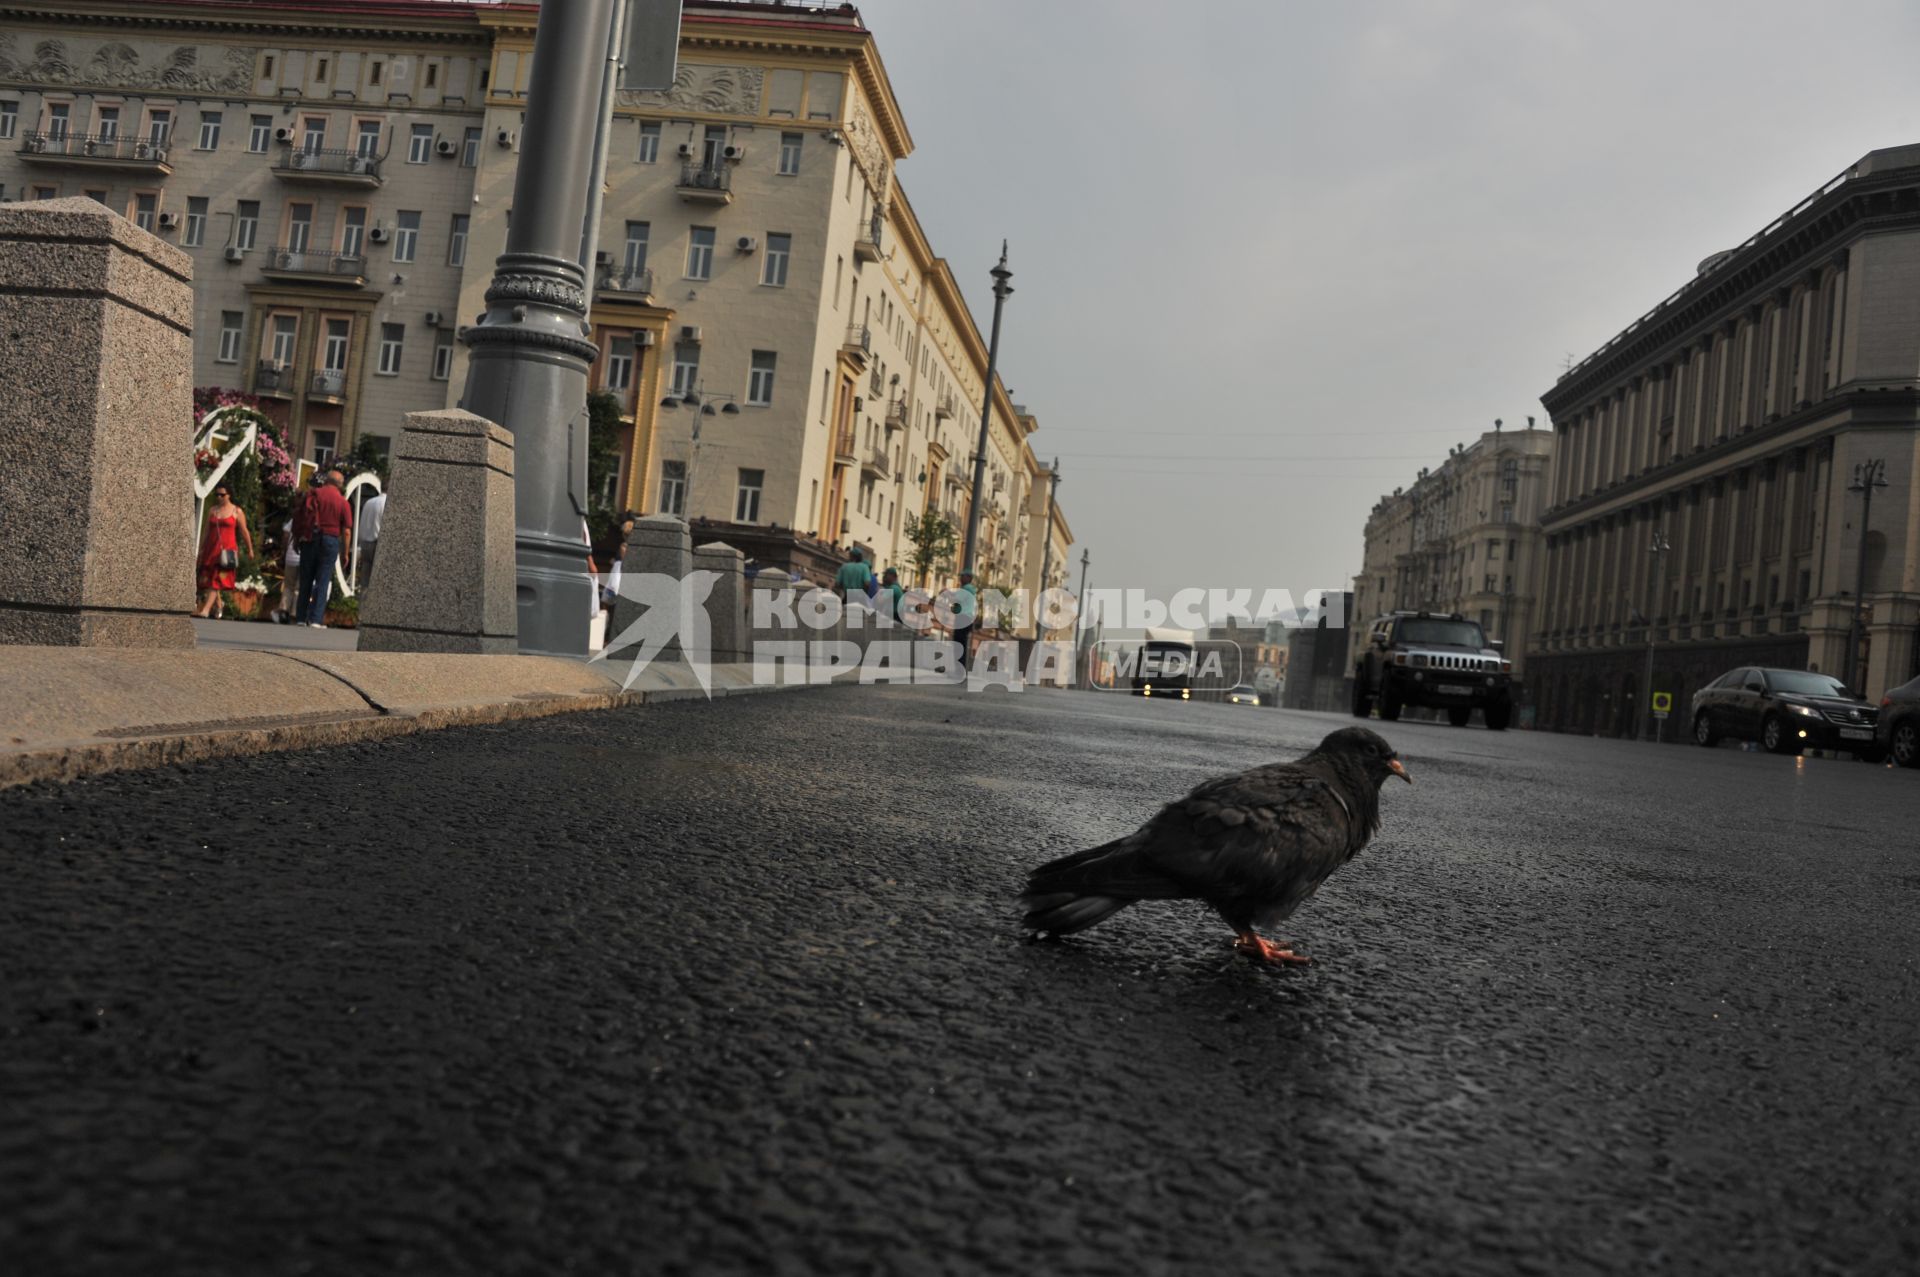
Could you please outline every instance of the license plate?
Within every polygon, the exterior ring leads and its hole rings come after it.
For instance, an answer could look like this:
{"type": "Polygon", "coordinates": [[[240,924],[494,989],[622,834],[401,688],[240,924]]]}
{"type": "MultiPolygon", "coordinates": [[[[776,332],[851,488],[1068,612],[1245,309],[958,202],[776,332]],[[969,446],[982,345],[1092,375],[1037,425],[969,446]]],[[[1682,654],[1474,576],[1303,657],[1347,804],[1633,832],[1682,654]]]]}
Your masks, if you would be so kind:
{"type": "Polygon", "coordinates": [[[1841,728],[1839,734],[1842,739],[1855,740],[1870,740],[1875,735],[1871,729],[1861,728],[1841,728]]]}
{"type": "Polygon", "coordinates": [[[1436,690],[1443,695],[1468,696],[1473,694],[1474,689],[1468,686],[1458,685],[1440,685],[1436,690]]]}

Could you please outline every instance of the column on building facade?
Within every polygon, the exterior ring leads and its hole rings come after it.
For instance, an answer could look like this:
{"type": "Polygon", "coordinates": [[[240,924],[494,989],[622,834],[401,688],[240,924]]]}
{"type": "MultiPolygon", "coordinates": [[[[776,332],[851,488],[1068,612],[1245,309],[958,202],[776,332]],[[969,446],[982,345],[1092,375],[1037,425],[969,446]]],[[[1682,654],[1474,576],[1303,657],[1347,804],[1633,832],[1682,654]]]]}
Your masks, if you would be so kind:
{"type": "Polygon", "coordinates": [[[1754,582],[1754,603],[1761,608],[1762,633],[1770,633],[1776,629],[1775,612],[1777,601],[1770,588],[1771,564],[1779,564],[1780,523],[1781,459],[1776,457],[1756,467],[1753,482],[1756,497],[1751,528],[1750,564],[1754,582]]]}
{"type": "Polygon", "coordinates": [[[1599,619],[1609,636],[1618,617],[1618,605],[1620,574],[1620,538],[1617,515],[1609,515],[1602,522],[1602,573],[1600,582],[1599,619]]]}
{"type": "Polygon", "coordinates": [[[1671,538],[1672,547],[1669,555],[1670,597],[1677,599],[1673,615],[1695,620],[1692,601],[1695,578],[1694,566],[1695,558],[1694,541],[1696,536],[1700,507],[1697,485],[1679,492],[1679,504],[1675,514],[1675,528],[1671,538]]]}
{"type": "Polygon", "coordinates": [[[1783,525],[1780,557],[1782,581],[1782,599],[1792,599],[1796,610],[1805,606],[1806,600],[1799,591],[1798,575],[1804,550],[1802,534],[1805,527],[1804,506],[1806,498],[1806,448],[1794,450],[1783,459],[1786,475],[1780,515],[1783,525]]]}

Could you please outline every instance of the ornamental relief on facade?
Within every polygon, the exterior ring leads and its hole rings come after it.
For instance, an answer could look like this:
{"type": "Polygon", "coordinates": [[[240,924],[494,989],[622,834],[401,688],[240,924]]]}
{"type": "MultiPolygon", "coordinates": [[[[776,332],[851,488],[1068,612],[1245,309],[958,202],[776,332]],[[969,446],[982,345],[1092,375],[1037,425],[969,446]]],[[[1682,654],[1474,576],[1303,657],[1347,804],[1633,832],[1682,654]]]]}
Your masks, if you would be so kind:
{"type": "Polygon", "coordinates": [[[853,155],[880,194],[884,196],[888,188],[890,173],[887,151],[864,103],[856,98],[851,109],[845,132],[853,155]]]}
{"type": "Polygon", "coordinates": [[[618,96],[620,105],[631,107],[674,108],[706,114],[758,115],[766,68],[757,66],[738,66],[684,63],[679,64],[672,87],[664,90],[622,90],[618,96]]]}
{"type": "Polygon", "coordinates": [[[45,39],[34,42],[30,56],[18,52],[16,32],[0,32],[0,77],[25,81],[37,85],[168,91],[178,93],[246,93],[253,90],[257,49],[248,47],[181,45],[160,56],[123,42],[45,39]]]}

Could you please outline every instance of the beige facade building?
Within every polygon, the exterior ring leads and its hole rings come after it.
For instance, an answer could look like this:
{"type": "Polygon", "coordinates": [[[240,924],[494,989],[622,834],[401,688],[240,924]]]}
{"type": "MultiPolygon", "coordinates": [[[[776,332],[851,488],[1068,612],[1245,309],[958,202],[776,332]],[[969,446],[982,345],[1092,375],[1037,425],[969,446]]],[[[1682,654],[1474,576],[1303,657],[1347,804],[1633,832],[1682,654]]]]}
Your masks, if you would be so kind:
{"type": "Polygon", "coordinates": [[[1490,638],[1501,640],[1518,677],[1524,677],[1537,600],[1536,579],[1541,557],[1541,519],[1546,507],[1553,436],[1530,423],[1522,430],[1495,429],[1456,449],[1436,468],[1421,471],[1412,485],[1380,499],[1366,522],[1362,571],[1354,578],[1349,670],[1356,664],[1372,618],[1397,610],[1456,612],[1480,623],[1490,638]]]}
{"type": "Polygon", "coordinates": [[[1651,616],[1655,663],[1652,690],[1673,692],[1678,714],[1702,684],[1741,664],[1801,667],[1847,676],[1871,698],[1914,675],[1920,605],[1920,145],[1871,152],[1739,247],[1708,258],[1692,280],[1562,377],[1542,398],[1558,434],[1534,672],[1544,726],[1631,735],[1645,719],[1646,614],[1651,616]],[[1848,490],[1857,465],[1883,461],[1887,486],[1874,494],[1871,527],[1862,528],[1862,497],[1848,490]],[[1848,639],[1861,595],[1868,611],[1856,647],[1848,639]]]}
{"type": "MultiPolygon", "coordinates": [[[[982,404],[991,404],[980,574],[987,583],[1036,588],[1046,538],[1056,540],[1056,574],[1068,558],[1064,515],[1044,531],[1043,470],[1027,440],[1040,423],[985,380],[986,347],[949,266],[931,247],[894,172],[914,146],[872,36],[851,6],[823,9],[721,0],[687,0],[675,86],[618,95],[590,315],[602,353],[591,377],[624,406],[620,466],[596,496],[610,505],[681,515],[759,559],[822,576],[854,545],[879,564],[907,562],[906,526],[929,508],[965,527],[982,404]]],[[[91,194],[194,254],[197,382],[262,394],[301,455],[320,460],[396,433],[406,411],[457,403],[467,363],[456,331],[478,314],[510,217],[537,6],[402,0],[286,0],[242,6],[188,0],[9,5],[0,41],[0,194],[9,199],[91,194]]]]}

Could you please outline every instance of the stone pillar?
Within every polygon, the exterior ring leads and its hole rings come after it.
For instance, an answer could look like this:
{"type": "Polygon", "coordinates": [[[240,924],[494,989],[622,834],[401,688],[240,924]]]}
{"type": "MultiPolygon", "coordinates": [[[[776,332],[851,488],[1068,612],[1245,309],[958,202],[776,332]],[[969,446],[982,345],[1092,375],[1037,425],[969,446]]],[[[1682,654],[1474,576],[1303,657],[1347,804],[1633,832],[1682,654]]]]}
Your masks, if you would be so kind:
{"type": "Polygon", "coordinates": [[[517,653],[515,534],[515,446],[512,432],[469,412],[456,409],[410,413],[393,453],[388,503],[383,518],[377,571],[361,605],[358,650],[506,654],[517,653]]]}
{"type": "Polygon", "coordinates": [[[0,205],[0,447],[0,511],[7,511],[5,535],[0,537],[0,643],[191,648],[195,578],[191,444],[192,412],[191,259],[85,197],[0,205]]]}
{"type": "Polygon", "coordinates": [[[717,541],[695,548],[693,552],[693,569],[715,572],[720,575],[706,601],[711,638],[712,662],[717,665],[750,660],[750,651],[745,638],[747,626],[742,553],[733,547],[717,541]]]}
{"type": "MultiPolygon", "coordinates": [[[[628,547],[623,563],[623,575],[656,574],[681,582],[693,568],[689,526],[684,521],[671,515],[650,515],[637,520],[627,542],[628,547]]],[[[642,615],[642,605],[624,597],[617,597],[613,605],[606,631],[609,637],[620,635],[642,615]]],[[[654,658],[655,662],[685,662],[686,656],[677,635],[666,643],[654,658]]]]}

